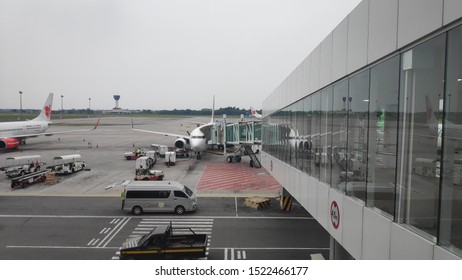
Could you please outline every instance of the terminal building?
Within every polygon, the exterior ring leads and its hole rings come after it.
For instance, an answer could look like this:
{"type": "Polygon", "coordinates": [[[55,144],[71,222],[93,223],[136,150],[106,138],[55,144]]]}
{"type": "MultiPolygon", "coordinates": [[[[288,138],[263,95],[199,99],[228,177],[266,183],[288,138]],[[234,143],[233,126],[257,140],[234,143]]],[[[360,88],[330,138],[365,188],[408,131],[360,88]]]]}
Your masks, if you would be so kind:
{"type": "Polygon", "coordinates": [[[262,139],[262,165],[331,235],[330,259],[462,259],[462,0],[364,0],[323,40],[263,102],[262,139]]]}

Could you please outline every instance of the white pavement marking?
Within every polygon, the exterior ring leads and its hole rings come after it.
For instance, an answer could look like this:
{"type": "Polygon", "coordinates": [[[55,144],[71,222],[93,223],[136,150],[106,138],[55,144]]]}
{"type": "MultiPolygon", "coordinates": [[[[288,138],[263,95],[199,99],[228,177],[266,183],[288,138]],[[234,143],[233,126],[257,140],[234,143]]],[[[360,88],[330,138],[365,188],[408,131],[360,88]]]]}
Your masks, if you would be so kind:
{"type": "MultiPolygon", "coordinates": [[[[288,220],[316,220],[311,217],[278,217],[270,216],[266,217],[258,216],[238,216],[240,217],[232,216],[207,216],[205,217],[201,216],[196,218],[221,219],[265,219],[288,220]]],[[[87,216],[71,215],[67,216],[57,215],[0,215],[0,218],[63,218],[67,219],[72,218],[94,218],[98,219],[105,218],[113,218],[116,216],[87,216]]],[[[174,216],[170,217],[166,217],[163,219],[169,219],[174,220],[177,218],[174,216]]],[[[141,219],[141,217],[129,217],[135,219],[141,219]]],[[[125,216],[121,218],[126,218],[125,216]]]]}
{"type": "Polygon", "coordinates": [[[242,252],[243,256],[244,261],[246,258],[246,251],[244,251],[242,252]]]}
{"type": "Polygon", "coordinates": [[[98,246],[99,247],[101,247],[101,245],[104,241],[104,240],[110,236],[111,236],[103,246],[103,247],[107,246],[107,245],[117,234],[128,222],[132,218],[128,218],[128,219],[124,218],[108,235],[104,238],[98,246]],[[124,219],[125,219],[127,220],[124,223],[124,219]],[[118,226],[118,230],[116,231],[115,231],[117,228],[118,226]]]}
{"type": "Polygon", "coordinates": [[[103,228],[100,232],[99,234],[103,234],[103,232],[108,228],[103,228]]]}
{"type": "MultiPolygon", "coordinates": [[[[182,225],[190,227],[198,228],[200,227],[205,228],[210,227],[213,225],[213,221],[212,223],[204,224],[206,225],[202,224],[190,223],[191,224],[185,223],[181,224],[173,223],[171,224],[176,227],[181,227],[182,225]]],[[[152,224],[139,224],[138,227],[143,228],[151,228],[151,229],[160,224],[160,223],[156,225],[152,224]]]]}
{"type": "Polygon", "coordinates": [[[260,248],[256,247],[238,248],[227,248],[219,247],[215,247],[213,248],[209,248],[212,250],[221,250],[225,249],[226,250],[230,249],[232,250],[236,249],[245,250],[330,250],[330,248],[287,248],[289,247],[283,248],[277,247],[273,248],[269,247],[260,248]]]}
{"type": "Polygon", "coordinates": [[[224,248],[224,260],[228,260],[228,248],[224,248]]]}
{"type": "Polygon", "coordinates": [[[86,245],[89,246],[93,243],[95,239],[93,239],[86,245]]]}

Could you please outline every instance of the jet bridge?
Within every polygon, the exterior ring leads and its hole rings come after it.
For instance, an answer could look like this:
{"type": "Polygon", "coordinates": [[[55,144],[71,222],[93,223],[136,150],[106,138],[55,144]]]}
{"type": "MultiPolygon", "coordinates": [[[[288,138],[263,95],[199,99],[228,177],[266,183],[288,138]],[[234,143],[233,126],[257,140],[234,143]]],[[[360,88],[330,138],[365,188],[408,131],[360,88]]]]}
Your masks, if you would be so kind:
{"type": "Polygon", "coordinates": [[[261,121],[242,121],[235,123],[226,123],[226,131],[225,135],[226,143],[228,144],[241,145],[239,144],[254,145],[261,145],[261,121]]]}
{"type": "MultiPolygon", "coordinates": [[[[255,153],[252,148],[252,146],[257,145],[261,145],[261,121],[253,121],[243,121],[232,123],[224,123],[225,127],[224,131],[225,137],[225,145],[239,145],[244,148],[245,152],[251,159],[250,166],[260,168],[261,164],[255,153]]],[[[232,162],[232,159],[228,158],[228,162],[232,162]]]]}

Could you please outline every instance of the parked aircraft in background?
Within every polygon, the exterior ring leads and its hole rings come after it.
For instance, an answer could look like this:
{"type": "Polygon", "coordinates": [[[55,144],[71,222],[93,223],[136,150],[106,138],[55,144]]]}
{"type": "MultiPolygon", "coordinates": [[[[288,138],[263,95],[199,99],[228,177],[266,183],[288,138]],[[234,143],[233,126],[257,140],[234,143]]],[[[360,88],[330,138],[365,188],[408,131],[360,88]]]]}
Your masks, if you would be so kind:
{"type": "Polygon", "coordinates": [[[255,108],[251,106],[250,108],[251,114],[251,116],[257,118],[261,119],[262,117],[262,115],[258,113],[256,109],[255,108]]]}
{"type": "Polygon", "coordinates": [[[214,106],[215,100],[213,97],[213,104],[211,121],[205,124],[203,124],[193,129],[188,135],[184,135],[176,134],[165,132],[152,131],[139,129],[135,129],[133,125],[133,119],[132,122],[132,129],[136,131],[151,133],[168,136],[177,137],[174,143],[176,148],[185,149],[189,149],[195,152],[197,159],[201,159],[201,153],[207,149],[207,144],[210,139],[211,141],[212,128],[216,123],[214,119],[214,106]]]}
{"type": "Polygon", "coordinates": [[[96,129],[99,122],[99,118],[96,124],[92,129],[79,130],[63,131],[48,133],[45,132],[49,127],[51,123],[52,104],[53,98],[53,93],[50,93],[39,115],[32,120],[11,122],[0,122],[0,150],[6,150],[17,149],[20,144],[24,144],[26,138],[42,136],[51,136],[51,135],[68,133],[90,131],[96,129]]]}

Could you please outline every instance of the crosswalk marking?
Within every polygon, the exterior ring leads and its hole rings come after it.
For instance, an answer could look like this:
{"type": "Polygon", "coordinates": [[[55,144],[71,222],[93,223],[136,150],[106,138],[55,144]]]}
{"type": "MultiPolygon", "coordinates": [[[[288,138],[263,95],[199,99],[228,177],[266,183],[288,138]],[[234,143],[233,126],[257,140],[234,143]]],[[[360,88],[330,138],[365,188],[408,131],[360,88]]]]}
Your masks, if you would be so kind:
{"type": "Polygon", "coordinates": [[[240,259],[244,260],[247,259],[246,252],[245,250],[241,250],[233,248],[224,248],[224,260],[236,260],[234,259],[242,260],[240,259]]]}

